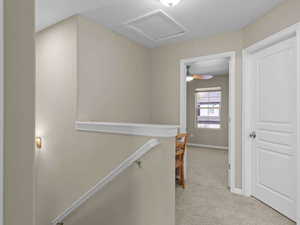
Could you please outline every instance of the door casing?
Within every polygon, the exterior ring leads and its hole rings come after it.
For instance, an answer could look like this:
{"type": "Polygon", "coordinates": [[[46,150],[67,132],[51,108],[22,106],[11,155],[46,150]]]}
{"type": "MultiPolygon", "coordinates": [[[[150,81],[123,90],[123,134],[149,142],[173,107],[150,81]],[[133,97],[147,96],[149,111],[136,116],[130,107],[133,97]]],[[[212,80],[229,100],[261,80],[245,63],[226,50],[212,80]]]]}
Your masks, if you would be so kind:
{"type": "MultiPolygon", "coordinates": [[[[244,195],[248,196],[252,196],[252,165],[251,152],[252,148],[251,141],[249,135],[251,131],[252,124],[252,114],[251,108],[252,96],[254,96],[252,92],[253,88],[251,81],[250,83],[251,75],[250,67],[252,60],[252,55],[256,52],[266,48],[275,44],[293,37],[296,37],[296,44],[297,52],[296,56],[297,68],[297,97],[296,102],[297,108],[296,129],[298,134],[300,134],[300,22],[283,30],[263,40],[258,42],[251,46],[243,50],[243,63],[242,86],[242,171],[242,191],[244,195]]],[[[296,165],[297,163],[296,180],[297,178],[296,208],[297,224],[300,225],[300,148],[300,136],[298,135],[297,139],[296,150],[297,148],[296,156],[297,160],[296,165]]]]}
{"type": "Polygon", "coordinates": [[[0,225],[4,225],[4,5],[3,0],[0,0],[0,225]]]}
{"type": "MultiPolygon", "coordinates": [[[[186,65],[195,62],[208,60],[219,59],[228,59],[229,63],[229,127],[228,138],[229,140],[228,145],[228,149],[229,155],[228,160],[230,165],[229,176],[230,181],[229,184],[231,192],[238,194],[242,194],[240,188],[236,188],[236,168],[235,170],[236,152],[235,146],[236,140],[236,118],[235,114],[236,106],[236,96],[235,92],[236,78],[236,54],[233,50],[232,52],[226,52],[218,54],[202,56],[193,58],[189,58],[180,60],[180,132],[185,133],[187,128],[187,98],[186,69],[186,65]]],[[[185,167],[187,164],[185,162],[185,167]]],[[[185,172],[187,171],[185,168],[185,172]]]]}

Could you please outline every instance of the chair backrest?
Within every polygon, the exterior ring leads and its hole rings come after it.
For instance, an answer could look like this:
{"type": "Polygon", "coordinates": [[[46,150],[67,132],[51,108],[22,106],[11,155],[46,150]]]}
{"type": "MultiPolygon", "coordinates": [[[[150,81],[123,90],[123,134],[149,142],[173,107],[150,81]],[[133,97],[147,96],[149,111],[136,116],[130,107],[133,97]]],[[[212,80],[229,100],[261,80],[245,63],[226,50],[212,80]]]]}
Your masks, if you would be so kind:
{"type": "Polygon", "coordinates": [[[180,133],[182,134],[178,134],[176,137],[176,149],[180,149],[184,151],[185,151],[188,138],[188,134],[186,133],[180,133]]]}

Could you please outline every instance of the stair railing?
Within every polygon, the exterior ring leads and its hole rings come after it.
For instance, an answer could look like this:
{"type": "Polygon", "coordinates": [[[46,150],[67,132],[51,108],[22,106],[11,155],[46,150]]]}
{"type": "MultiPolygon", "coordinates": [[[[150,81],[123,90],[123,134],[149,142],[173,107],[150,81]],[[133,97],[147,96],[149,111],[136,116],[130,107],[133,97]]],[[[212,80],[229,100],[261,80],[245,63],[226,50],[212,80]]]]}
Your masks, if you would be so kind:
{"type": "Polygon", "coordinates": [[[125,170],[130,167],[133,163],[137,163],[140,167],[141,161],[138,160],[140,160],[142,156],[143,156],[150,151],[160,143],[158,139],[149,139],[151,140],[147,141],[144,145],[139,148],[135,152],[122,162],[107,175],[98,182],[90,189],[79,198],[71,204],[71,206],[63,211],[62,213],[53,220],[52,219],[52,224],[57,225],[63,225],[63,221],[73,212],[76,210],[92,197],[101,190],[109,183],[113,180],[125,170]]]}

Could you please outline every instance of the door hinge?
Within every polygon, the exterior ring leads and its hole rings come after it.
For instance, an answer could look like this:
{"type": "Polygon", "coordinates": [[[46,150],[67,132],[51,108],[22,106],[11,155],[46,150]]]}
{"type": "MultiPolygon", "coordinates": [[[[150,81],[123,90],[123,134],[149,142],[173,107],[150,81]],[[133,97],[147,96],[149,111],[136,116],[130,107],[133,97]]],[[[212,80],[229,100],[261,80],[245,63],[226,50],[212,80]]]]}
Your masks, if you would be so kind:
{"type": "Polygon", "coordinates": [[[228,164],[229,171],[231,168],[231,164],[228,164]]]}

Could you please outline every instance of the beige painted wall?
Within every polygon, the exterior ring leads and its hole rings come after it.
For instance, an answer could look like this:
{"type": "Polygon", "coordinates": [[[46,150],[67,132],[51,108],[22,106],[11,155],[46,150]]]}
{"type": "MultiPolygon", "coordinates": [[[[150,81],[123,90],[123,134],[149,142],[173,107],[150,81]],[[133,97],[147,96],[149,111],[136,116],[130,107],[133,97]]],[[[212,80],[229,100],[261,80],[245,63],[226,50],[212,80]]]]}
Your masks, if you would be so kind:
{"type": "Polygon", "coordinates": [[[261,40],[289,26],[300,22],[300,0],[285,0],[284,2],[276,7],[264,16],[260,18],[256,21],[250,25],[249,25],[243,29],[243,34],[244,48],[249,46],[257,41],[261,40]]]}
{"type": "Polygon", "coordinates": [[[5,218],[4,225],[31,225],[35,224],[34,219],[34,141],[34,132],[35,122],[34,118],[35,90],[35,68],[34,45],[34,1],[4,0],[4,75],[4,136],[4,157],[5,163],[4,173],[5,191],[4,204],[5,210],[4,214],[5,218]]]}
{"type": "MultiPolygon", "coordinates": [[[[77,77],[78,73],[77,62],[84,56],[78,57],[78,38],[78,17],[73,17],[47,29],[37,34],[36,40],[37,56],[36,105],[37,132],[43,137],[43,148],[38,152],[37,179],[37,224],[46,225],[100,179],[149,139],[149,137],[139,137],[98,133],[82,132],[74,130],[74,123],[77,118],[77,77]]],[[[174,138],[161,139],[161,144],[143,158],[141,169],[133,166],[110,184],[101,192],[84,205],[81,209],[70,216],[65,222],[70,225],[85,224],[94,225],[98,224],[123,225],[174,225],[175,202],[174,151],[174,138]]],[[[97,108],[89,107],[86,115],[97,115],[92,112],[97,108]]],[[[104,111],[113,110],[109,107],[98,111],[99,115],[104,111]]],[[[118,83],[118,76],[114,75],[115,81],[111,84],[118,83]]],[[[108,95],[106,97],[113,101],[112,96],[108,95]]],[[[130,52],[129,45],[126,49],[130,52]]],[[[100,46],[104,43],[98,42],[100,46]]]]}
{"type": "Polygon", "coordinates": [[[221,76],[215,76],[214,78],[207,80],[194,80],[187,83],[187,128],[189,135],[190,133],[190,138],[189,143],[207,145],[226,147],[228,146],[228,97],[229,79],[228,75],[223,75],[221,76]],[[196,121],[195,120],[196,116],[195,105],[195,89],[200,88],[207,88],[210,87],[221,87],[222,91],[221,106],[221,129],[211,129],[195,128],[196,121]]]}
{"type": "Polygon", "coordinates": [[[150,81],[150,54],[148,49],[137,44],[120,35],[116,34],[84,17],[79,17],[78,22],[78,26],[79,30],[78,35],[78,59],[78,80],[79,78],[78,86],[79,90],[78,101],[78,119],[84,121],[127,122],[146,123],[150,123],[150,81]]]}
{"type": "Polygon", "coordinates": [[[241,187],[242,178],[241,155],[241,87],[241,68],[242,66],[241,61],[242,49],[268,36],[300,21],[300,0],[287,0],[253,23],[240,31],[224,33],[207,38],[187,41],[181,43],[177,43],[157,48],[151,50],[152,90],[151,104],[152,104],[151,118],[153,123],[162,123],[179,124],[179,90],[180,84],[179,80],[180,72],[179,63],[180,59],[215,54],[234,50],[237,54],[236,69],[236,158],[236,186],[241,187]]]}
{"type": "Polygon", "coordinates": [[[235,98],[237,107],[236,108],[236,163],[237,169],[236,174],[237,186],[241,187],[241,73],[242,37],[242,32],[231,32],[222,34],[205,39],[194,40],[170,45],[154,49],[151,52],[152,56],[151,60],[152,68],[152,98],[151,102],[152,106],[152,123],[160,123],[179,124],[179,116],[180,74],[180,67],[179,63],[181,59],[208,55],[231,51],[235,51],[237,53],[236,66],[236,94],[235,98]]]}

